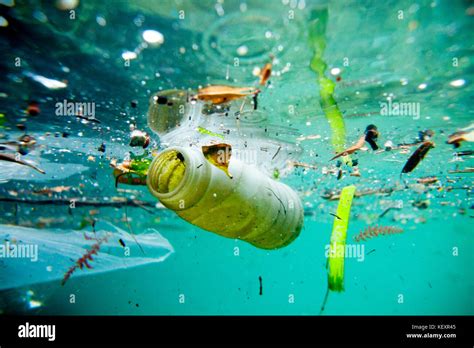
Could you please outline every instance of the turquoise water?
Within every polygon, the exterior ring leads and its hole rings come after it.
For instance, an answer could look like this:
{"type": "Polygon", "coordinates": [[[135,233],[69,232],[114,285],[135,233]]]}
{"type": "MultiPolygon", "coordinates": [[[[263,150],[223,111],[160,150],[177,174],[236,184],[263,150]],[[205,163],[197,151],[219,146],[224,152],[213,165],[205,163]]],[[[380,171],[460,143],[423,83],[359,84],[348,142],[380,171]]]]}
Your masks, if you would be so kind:
{"type": "MultiPolygon", "coordinates": [[[[319,314],[327,288],[325,247],[329,242],[338,200],[328,200],[326,194],[353,183],[359,191],[393,189],[392,194],[371,194],[353,199],[347,242],[355,245],[353,237],[368,226],[378,225],[402,228],[402,233],[365,240],[363,258],[346,258],[344,293],[330,292],[324,314],[450,315],[474,313],[472,294],[474,290],[472,219],[472,173],[449,173],[473,167],[473,155],[455,156],[455,152],[473,150],[472,142],[463,141],[458,149],[445,143],[449,135],[472,124],[473,66],[473,6],[464,1],[422,1],[362,2],[354,1],[252,1],[156,1],[115,2],[103,5],[82,1],[74,9],[74,14],[49,2],[17,1],[14,6],[1,6],[1,15],[8,23],[0,29],[3,80],[0,90],[1,142],[13,141],[24,133],[16,124],[26,124],[28,134],[35,137],[38,145],[21,158],[34,161],[46,174],[10,162],[0,161],[1,235],[15,234],[15,225],[31,228],[29,233],[41,235],[41,231],[90,230],[91,217],[141,236],[149,227],[169,241],[173,251],[162,261],[128,268],[121,260],[114,263],[116,270],[99,273],[79,269],[63,287],[59,278],[50,279],[48,274],[63,274],[63,261],[74,263],[57,250],[48,255],[50,270],[37,269],[34,263],[19,267],[11,259],[0,260],[1,283],[12,284],[33,274],[45,274],[40,282],[24,280],[22,285],[2,286],[0,305],[3,313],[64,314],[319,314]],[[309,164],[317,169],[287,167],[279,179],[299,193],[305,208],[305,224],[300,236],[284,249],[266,251],[239,240],[227,239],[190,225],[168,210],[154,207],[156,200],[145,187],[120,185],[117,190],[109,163],[112,158],[123,159],[130,150],[137,155],[144,151],[129,147],[131,122],[151,134],[151,148],[158,148],[160,139],[147,125],[148,100],[157,90],[197,88],[208,84],[255,85],[253,70],[267,63],[271,52],[275,57],[271,84],[260,93],[257,106],[272,127],[281,127],[276,142],[294,144],[300,150],[284,159],[309,164]],[[389,141],[396,145],[416,142],[419,131],[433,130],[435,146],[413,172],[400,177],[402,167],[417,146],[376,153],[369,148],[351,156],[359,162],[360,177],[350,176],[354,168],[328,161],[335,153],[331,140],[333,132],[320,105],[319,83],[309,65],[314,54],[307,35],[314,22],[314,9],[328,8],[324,60],[328,66],[326,74],[335,84],[334,97],[343,115],[345,127],[344,148],[354,144],[370,123],[378,126],[380,148],[389,141]],[[55,104],[64,100],[95,103],[97,123],[56,114],[55,104]],[[125,197],[151,203],[149,208],[92,206],[69,208],[70,199],[79,197],[106,202],[125,197]],[[382,115],[380,105],[387,101],[413,103],[421,111],[402,115],[382,115]],[[161,45],[144,47],[142,33],[147,29],[159,31],[165,39],[161,45]],[[417,179],[435,175],[439,180],[431,185],[417,184],[417,179]],[[36,117],[24,111],[35,100],[41,111],[36,117]],[[138,55],[126,65],[122,55],[128,50],[138,55]],[[64,187],[56,192],[40,192],[48,188],[64,187]],[[39,82],[38,75],[56,81],[39,82]],[[380,216],[393,204],[400,206],[380,216]],[[101,143],[106,145],[105,152],[97,151],[101,143]],[[338,181],[339,168],[344,171],[338,181]]],[[[15,154],[9,146],[1,152],[15,154]]],[[[40,258],[48,251],[39,247],[40,258]]]]}

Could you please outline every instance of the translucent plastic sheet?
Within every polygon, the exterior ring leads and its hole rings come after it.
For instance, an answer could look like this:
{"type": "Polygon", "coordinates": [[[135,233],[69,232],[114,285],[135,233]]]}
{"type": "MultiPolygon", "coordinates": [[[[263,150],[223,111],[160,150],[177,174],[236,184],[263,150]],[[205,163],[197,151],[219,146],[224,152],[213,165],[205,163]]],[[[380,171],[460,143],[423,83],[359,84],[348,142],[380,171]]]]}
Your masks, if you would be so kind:
{"type": "Polygon", "coordinates": [[[300,130],[272,121],[271,115],[267,112],[256,110],[249,100],[243,99],[236,100],[225,107],[209,105],[201,101],[188,102],[189,95],[184,91],[173,90],[157,92],[151,99],[148,114],[148,126],[159,136],[162,147],[180,146],[184,144],[199,147],[215,142],[222,142],[232,145],[232,157],[238,159],[247,164],[256,166],[269,176],[273,176],[276,169],[283,175],[288,169],[288,160],[298,160],[302,153],[301,147],[295,143],[294,137],[301,135],[300,130]],[[172,106],[158,102],[159,98],[166,98],[172,106]]]}
{"type": "Polygon", "coordinates": [[[92,268],[76,269],[71,278],[133,267],[146,264],[164,261],[174,250],[170,243],[155,230],[149,229],[143,233],[134,236],[106,222],[96,223],[96,232],[89,231],[63,230],[46,230],[7,225],[0,225],[0,290],[8,289],[43,282],[57,280],[59,286],[67,270],[97,242],[95,238],[101,238],[108,235],[107,241],[101,244],[98,254],[93,256],[93,260],[88,262],[92,268]]]}

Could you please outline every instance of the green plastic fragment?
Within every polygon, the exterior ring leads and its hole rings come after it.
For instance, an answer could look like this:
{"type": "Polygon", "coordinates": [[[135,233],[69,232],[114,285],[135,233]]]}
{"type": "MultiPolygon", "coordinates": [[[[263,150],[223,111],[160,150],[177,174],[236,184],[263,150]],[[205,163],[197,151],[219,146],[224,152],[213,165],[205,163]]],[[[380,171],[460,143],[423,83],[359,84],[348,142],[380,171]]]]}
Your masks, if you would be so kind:
{"type": "Polygon", "coordinates": [[[198,126],[197,129],[201,134],[205,134],[218,137],[222,139],[224,139],[224,136],[221,134],[215,133],[202,127],[198,126]]]}
{"type": "Polygon", "coordinates": [[[142,158],[140,159],[132,159],[130,163],[130,170],[134,172],[135,173],[145,176],[147,175],[148,169],[152,160],[151,158],[142,158]]]}
{"type": "Polygon", "coordinates": [[[344,290],[344,268],[345,248],[347,236],[347,230],[350,214],[351,205],[356,189],[354,185],[343,187],[340,198],[333,226],[330,242],[330,248],[328,257],[328,288],[333,291],[340,292],[344,290]]]}
{"type": "MultiPolygon", "coordinates": [[[[321,8],[313,9],[310,16],[309,43],[315,53],[310,63],[310,68],[316,73],[318,83],[320,87],[320,105],[329,123],[332,134],[332,145],[336,153],[344,151],[346,137],[344,120],[341,112],[333,95],[335,87],[335,83],[325,75],[327,65],[323,58],[324,51],[326,47],[326,29],[328,18],[328,11],[326,6],[321,8]]],[[[347,165],[352,165],[351,157],[347,155],[341,158],[347,165]]]]}

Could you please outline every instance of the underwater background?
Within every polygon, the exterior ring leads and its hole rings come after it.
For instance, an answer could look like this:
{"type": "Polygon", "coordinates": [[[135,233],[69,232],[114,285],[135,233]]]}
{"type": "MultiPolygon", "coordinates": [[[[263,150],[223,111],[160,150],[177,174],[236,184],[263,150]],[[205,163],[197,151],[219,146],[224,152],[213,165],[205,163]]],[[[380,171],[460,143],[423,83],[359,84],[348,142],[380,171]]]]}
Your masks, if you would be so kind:
{"type": "Polygon", "coordinates": [[[114,270],[88,274],[88,269],[78,270],[62,287],[60,278],[52,280],[42,272],[67,272],[64,262],[74,264],[54,248],[48,251],[48,268],[39,270],[32,261],[15,268],[15,259],[0,259],[0,309],[2,313],[86,315],[189,315],[294,314],[318,315],[327,290],[326,246],[329,242],[337,204],[336,193],[352,183],[362,195],[353,199],[347,243],[365,245],[361,257],[345,259],[344,292],[329,294],[324,315],[474,315],[473,154],[460,154],[474,149],[469,139],[456,148],[446,143],[448,136],[462,129],[473,131],[474,5],[469,1],[311,1],[307,0],[177,1],[0,1],[0,38],[2,82],[0,88],[0,134],[3,153],[16,154],[13,142],[26,133],[36,139],[36,144],[22,153],[22,159],[34,162],[45,174],[9,161],[0,161],[0,233],[5,242],[22,225],[29,233],[91,231],[91,220],[139,235],[151,230],[165,238],[159,245],[170,252],[159,262],[145,261],[133,268],[114,260],[114,270]],[[279,250],[261,250],[245,242],[221,237],[189,224],[156,202],[145,186],[116,185],[109,161],[144,152],[130,146],[130,124],[150,134],[152,148],[159,148],[160,138],[146,124],[150,96],[163,89],[193,89],[211,84],[255,86],[255,71],[268,63],[270,54],[274,56],[272,77],[258,98],[259,119],[246,120],[252,128],[265,124],[274,130],[273,140],[299,149],[287,157],[290,164],[278,179],[297,191],[305,207],[305,221],[300,236],[291,244],[279,250]],[[369,124],[378,126],[380,148],[395,147],[392,151],[360,151],[351,158],[357,159],[360,176],[353,175],[353,169],[330,159],[335,155],[332,139],[333,129],[320,104],[320,87],[316,72],[309,66],[315,54],[312,30],[321,13],[327,13],[326,31],[315,36],[324,47],[325,73],[335,84],[333,96],[344,118],[345,148],[356,142],[369,124]],[[432,131],[430,138],[436,145],[411,173],[400,175],[405,162],[418,146],[396,148],[397,144],[415,144],[427,130],[432,131]],[[65,100],[94,103],[97,121],[57,114],[56,104],[65,100]],[[368,226],[394,226],[404,232],[355,242],[353,238],[368,226]],[[420,109],[409,114],[383,114],[381,104],[389,102],[411,103],[420,109]],[[70,208],[71,199],[116,203],[140,200],[141,204],[80,205],[70,208]],[[148,38],[142,33],[151,29],[156,36],[148,38]],[[418,179],[436,176],[429,184],[418,179]],[[34,274],[44,281],[28,281],[34,274]]]}

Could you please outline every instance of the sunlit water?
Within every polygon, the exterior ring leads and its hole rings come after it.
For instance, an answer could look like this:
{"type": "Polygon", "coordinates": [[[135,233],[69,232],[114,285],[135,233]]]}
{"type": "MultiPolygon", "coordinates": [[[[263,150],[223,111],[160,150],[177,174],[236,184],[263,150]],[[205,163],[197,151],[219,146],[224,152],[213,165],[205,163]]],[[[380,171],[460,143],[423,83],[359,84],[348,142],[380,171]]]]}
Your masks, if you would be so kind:
{"type": "MultiPolygon", "coordinates": [[[[117,190],[109,163],[112,158],[123,159],[129,151],[142,152],[128,146],[131,122],[150,133],[155,148],[160,141],[147,126],[146,115],[150,96],[159,90],[196,88],[209,84],[256,85],[253,71],[268,62],[270,53],[276,57],[270,85],[259,95],[259,109],[271,126],[286,127],[276,138],[301,148],[296,160],[317,168],[291,168],[281,180],[299,192],[305,207],[305,226],[299,238],[289,246],[275,251],[260,250],[244,242],[223,238],[186,223],[165,209],[75,207],[1,202],[0,223],[42,229],[90,229],[90,215],[128,231],[127,218],[135,235],[154,227],[175,249],[165,261],[145,266],[70,279],[64,287],[57,280],[3,291],[0,300],[2,312],[54,314],[319,314],[327,286],[325,247],[329,240],[338,200],[327,200],[329,194],[354,183],[360,193],[372,189],[396,189],[392,194],[369,195],[354,199],[348,233],[348,243],[367,226],[376,224],[403,228],[403,233],[373,238],[363,243],[365,250],[363,257],[346,259],[345,292],[330,294],[324,314],[473,314],[473,218],[472,173],[448,173],[473,166],[472,156],[455,157],[454,152],[472,150],[472,143],[464,142],[458,150],[445,143],[450,134],[473,123],[473,7],[466,1],[390,1],[386,2],[330,1],[324,58],[336,84],[335,97],[344,116],[347,147],[356,142],[368,124],[376,124],[380,132],[379,145],[416,142],[418,131],[433,130],[435,146],[413,172],[400,178],[401,168],[415,148],[385,152],[360,151],[354,156],[359,162],[360,177],[351,176],[347,167],[339,181],[331,140],[331,130],[319,102],[319,88],[315,74],[309,67],[313,53],[308,43],[309,14],[321,1],[143,1],[103,3],[82,1],[73,11],[38,1],[17,2],[14,7],[0,5],[4,26],[0,27],[1,69],[0,105],[2,142],[15,140],[24,133],[15,126],[22,122],[39,145],[22,158],[34,161],[46,174],[9,162],[0,162],[1,198],[68,200],[72,197],[106,200],[119,196],[157,203],[144,187],[122,186],[117,190]],[[97,123],[56,114],[56,103],[65,100],[95,103],[97,123]],[[406,115],[381,115],[381,104],[389,100],[419,105],[419,112],[406,115]],[[161,45],[145,44],[143,31],[156,29],[165,40],[161,45]],[[40,114],[34,117],[24,112],[32,100],[39,102],[40,114]],[[49,195],[33,194],[41,189],[62,186],[71,188],[49,195]],[[417,179],[435,175],[440,181],[430,186],[417,183],[417,179]],[[380,216],[392,204],[403,205],[380,216]],[[105,152],[97,151],[105,143],[105,152]]],[[[36,272],[33,265],[26,272],[36,272]]]]}

